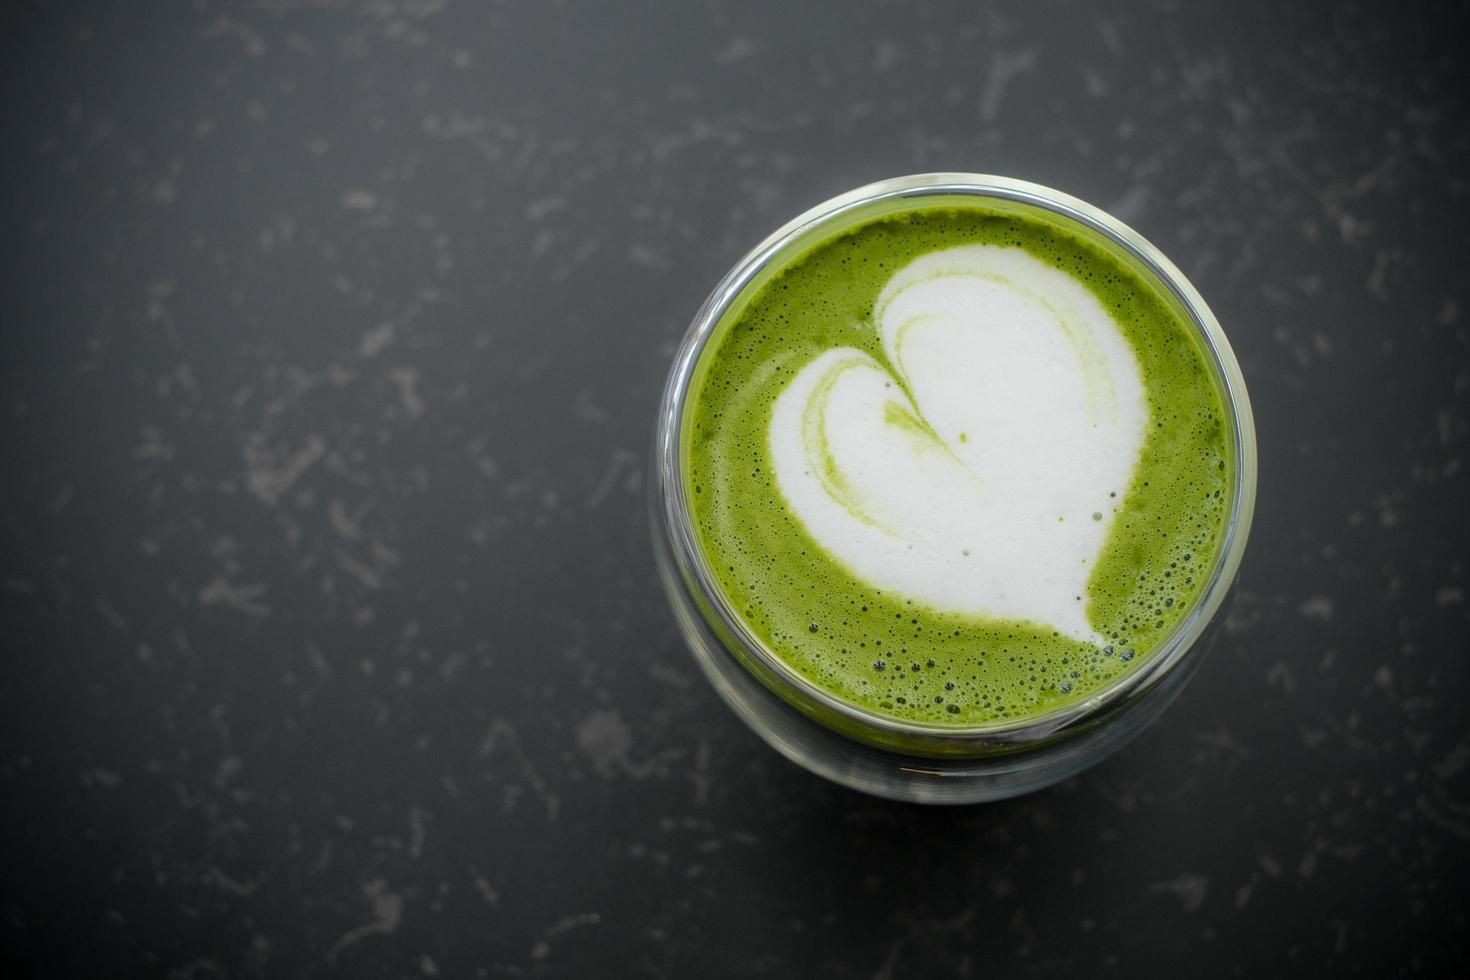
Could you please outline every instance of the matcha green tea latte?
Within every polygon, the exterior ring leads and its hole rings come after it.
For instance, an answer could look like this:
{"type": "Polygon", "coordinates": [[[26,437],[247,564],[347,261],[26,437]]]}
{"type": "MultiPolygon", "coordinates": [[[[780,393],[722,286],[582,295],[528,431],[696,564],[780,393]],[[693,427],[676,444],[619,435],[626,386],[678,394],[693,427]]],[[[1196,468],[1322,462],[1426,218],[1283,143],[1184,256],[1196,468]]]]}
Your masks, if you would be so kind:
{"type": "Polygon", "coordinates": [[[667,586],[687,638],[719,691],[772,744],[808,767],[863,789],[910,799],[984,799],[1027,790],[1095,761],[1157,713],[1199,661],[1193,650],[1228,588],[1244,544],[1254,493],[1254,443],[1243,383],[1224,337],[1199,296],[1164,257],[1116,220],[1058,192],[1001,178],[931,175],[886,182],[828,202],[779,231],[730,274],[698,317],[675,366],[659,427],[657,539],[667,586]]]}

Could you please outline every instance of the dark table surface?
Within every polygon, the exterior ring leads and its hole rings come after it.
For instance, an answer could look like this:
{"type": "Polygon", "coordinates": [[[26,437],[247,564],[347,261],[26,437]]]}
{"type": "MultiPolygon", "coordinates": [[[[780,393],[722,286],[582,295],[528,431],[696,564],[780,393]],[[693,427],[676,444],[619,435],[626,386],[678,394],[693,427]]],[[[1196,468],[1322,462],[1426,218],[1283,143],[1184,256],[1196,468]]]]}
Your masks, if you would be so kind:
{"type": "Polygon", "coordinates": [[[10,975],[218,977],[1281,975],[1439,973],[1464,965],[1470,884],[1470,558],[1466,461],[1470,423],[1470,101],[1464,4],[1025,4],[475,3],[464,0],[197,0],[191,3],[6,4],[0,22],[4,149],[0,170],[0,959],[10,975]],[[1152,730],[1098,768],[1034,797],[940,811],[886,803],[826,784],[779,758],[725,710],[681,646],[653,573],[643,495],[654,408],[673,347],[706,291],[750,244],[803,207],[874,178],[942,168],[1011,174],[1066,189],[1131,221],[1190,274],[1227,328],[1252,388],[1263,451],[1257,526],[1223,638],[1181,699],[1152,730]]]}

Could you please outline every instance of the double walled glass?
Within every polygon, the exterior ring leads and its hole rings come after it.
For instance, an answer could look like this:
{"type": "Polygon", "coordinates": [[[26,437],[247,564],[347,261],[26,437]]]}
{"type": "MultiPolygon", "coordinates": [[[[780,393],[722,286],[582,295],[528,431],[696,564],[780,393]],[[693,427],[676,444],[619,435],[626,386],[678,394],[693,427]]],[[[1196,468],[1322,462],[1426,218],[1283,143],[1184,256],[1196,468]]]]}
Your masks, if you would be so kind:
{"type": "Polygon", "coordinates": [[[787,758],[833,781],[882,797],[925,803],[970,803],[1015,796],[1064,779],[1111,754],[1160,714],[1198,667],[1214,633],[1246,544],[1256,491],[1256,449],[1252,417],[1243,378],[1223,331],[1197,291],[1163,254],[1117,219],[1069,195],[1028,182],[994,176],[946,173],[900,177],[863,187],[827,201],[781,227],[749,253],[721,281],[695,316],[673,364],[657,419],[651,499],[654,545],[663,584],[684,638],[713,687],[754,731],[787,758]],[[693,528],[685,461],[693,377],[702,355],[716,339],[726,313],[804,250],[842,230],[894,211],[969,202],[1059,225],[1106,248],[1148,280],[1195,330],[1227,413],[1227,438],[1235,463],[1227,522],[1218,556],[1195,606],[1150,657],[1091,697],[1040,716],[968,727],[901,722],[840,699],[793,670],[750,630],[720,590],[693,528]]]}

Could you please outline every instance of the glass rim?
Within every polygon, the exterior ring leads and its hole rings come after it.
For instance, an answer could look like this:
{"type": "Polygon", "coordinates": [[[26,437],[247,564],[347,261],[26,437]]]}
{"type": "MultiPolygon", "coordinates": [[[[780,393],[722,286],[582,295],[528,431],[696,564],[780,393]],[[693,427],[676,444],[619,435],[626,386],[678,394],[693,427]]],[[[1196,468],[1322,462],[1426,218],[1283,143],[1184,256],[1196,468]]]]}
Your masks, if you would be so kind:
{"type": "Polygon", "coordinates": [[[660,509],[678,571],[706,602],[700,605],[719,616],[719,625],[765,668],[766,677],[790,685],[790,693],[839,716],[847,723],[899,739],[916,738],[939,745],[976,747],[1029,744],[1081,725],[1154,686],[1188,655],[1224,601],[1242,560],[1254,511],[1257,475],[1256,442],[1252,411],[1241,370],[1222,328],[1197,290],[1163,253],[1118,218],[1063,192],[1025,180],[971,173],[924,173],[892,178],[865,185],[822,202],[778,228],[735,264],[710,294],[693,319],[677,353],[661,400],[655,444],[660,509]],[[695,536],[682,455],[683,430],[696,368],[726,313],[771,261],[815,231],[839,228],[843,219],[858,209],[883,202],[950,196],[996,199],[1039,208],[1081,225],[1127,253],[1181,304],[1218,379],[1233,435],[1235,457],[1234,478],[1222,542],[1205,587],[1190,611],[1142,663],[1085,698],[1038,715],[972,725],[903,721],[857,705],[812,682],[768,648],[732,607],[695,536]]]}

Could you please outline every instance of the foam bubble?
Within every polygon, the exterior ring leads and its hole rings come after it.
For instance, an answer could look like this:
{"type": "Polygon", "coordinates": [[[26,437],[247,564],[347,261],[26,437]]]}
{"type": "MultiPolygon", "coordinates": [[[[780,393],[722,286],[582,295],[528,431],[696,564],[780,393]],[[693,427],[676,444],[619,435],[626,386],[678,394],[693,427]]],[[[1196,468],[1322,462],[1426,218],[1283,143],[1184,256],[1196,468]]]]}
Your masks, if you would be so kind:
{"type": "Polygon", "coordinates": [[[1085,285],[1018,248],[968,244],[923,255],[896,273],[879,295],[873,313],[887,363],[857,348],[829,349],[806,364],[776,399],[768,433],[774,475],[783,499],[819,545],[862,580],[943,610],[1042,623],[1079,640],[1103,642],[1086,617],[1086,584],[1118,508],[1114,493],[1128,486],[1144,439],[1149,412],[1138,360],[1117,324],[1085,285]]]}

